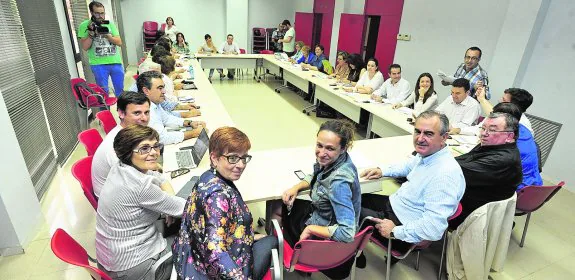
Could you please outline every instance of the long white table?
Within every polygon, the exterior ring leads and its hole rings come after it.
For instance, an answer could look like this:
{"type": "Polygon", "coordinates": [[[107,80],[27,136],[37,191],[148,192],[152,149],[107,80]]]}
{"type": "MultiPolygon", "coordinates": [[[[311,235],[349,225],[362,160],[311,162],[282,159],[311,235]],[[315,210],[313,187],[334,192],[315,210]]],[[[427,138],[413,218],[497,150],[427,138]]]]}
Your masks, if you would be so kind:
{"type": "Polygon", "coordinates": [[[231,54],[218,54],[196,53],[195,56],[200,61],[202,68],[207,69],[221,69],[225,68],[236,69],[254,69],[254,76],[257,77],[258,64],[258,60],[262,59],[261,55],[257,54],[239,54],[235,55],[231,54]]]}

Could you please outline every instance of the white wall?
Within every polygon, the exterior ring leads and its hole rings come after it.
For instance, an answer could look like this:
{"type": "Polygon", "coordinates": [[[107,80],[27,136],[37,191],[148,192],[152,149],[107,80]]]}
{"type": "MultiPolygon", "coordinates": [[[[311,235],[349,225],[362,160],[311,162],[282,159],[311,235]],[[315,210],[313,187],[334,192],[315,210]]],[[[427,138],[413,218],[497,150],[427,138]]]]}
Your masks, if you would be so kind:
{"type": "MultiPolygon", "coordinates": [[[[256,27],[267,28],[275,28],[285,19],[289,20],[293,27],[295,19],[296,6],[293,1],[275,0],[249,0],[248,23],[248,53],[252,52],[253,34],[252,29],[256,27]]],[[[297,31],[296,36],[297,38],[297,31]]]]}
{"type": "MultiPolygon", "coordinates": [[[[364,12],[365,4],[366,0],[346,0],[345,2],[344,13],[353,14],[363,14],[364,12]]],[[[339,1],[341,0],[335,0],[337,1],[335,2],[339,1]]]]}
{"type": "Polygon", "coordinates": [[[3,155],[4,159],[11,159],[0,161],[0,178],[2,178],[0,186],[0,255],[8,255],[16,253],[21,253],[23,248],[32,240],[36,232],[37,226],[42,219],[42,215],[39,202],[35,193],[34,187],[32,182],[18,143],[2,94],[0,91],[0,129],[3,135],[1,143],[3,147],[13,147],[3,149],[3,155]]]}
{"type": "Polygon", "coordinates": [[[248,0],[227,0],[226,3],[226,34],[234,34],[234,41],[238,46],[239,48],[247,50],[249,38],[248,40],[248,0]]]}
{"type": "MultiPolygon", "coordinates": [[[[490,66],[500,33],[507,11],[509,0],[486,0],[478,4],[477,0],[442,1],[410,0],[404,2],[403,13],[399,33],[411,35],[411,41],[397,41],[397,45],[394,62],[402,65],[403,77],[413,84],[421,73],[428,72],[433,75],[439,97],[441,102],[448,94],[450,89],[441,85],[436,75],[438,68],[447,73],[454,73],[457,67],[462,63],[465,52],[468,47],[477,46],[483,50],[483,56],[480,63],[489,73],[490,66]]],[[[494,78],[490,76],[490,81],[494,78]]]]}
{"type": "Polygon", "coordinates": [[[575,152],[572,140],[575,133],[575,125],[572,121],[574,115],[572,109],[575,99],[572,86],[575,75],[573,64],[575,60],[575,2],[568,0],[549,1],[549,7],[531,56],[528,62],[524,77],[519,86],[526,89],[534,95],[534,103],[529,109],[529,113],[564,124],[562,129],[544,168],[545,175],[554,179],[566,181],[568,190],[575,191],[575,174],[569,161],[575,152]]]}
{"type": "Polygon", "coordinates": [[[204,43],[204,35],[207,33],[211,34],[215,44],[218,46],[225,41],[226,31],[226,0],[174,0],[166,1],[144,0],[122,0],[121,5],[123,24],[123,31],[125,35],[124,47],[127,48],[128,60],[130,64],[136,64],[142,55],[142,30],[144,21],[157,21],[160,25],[165,22],[166,17],[170,16],[173,17],[177,27],[185,36],[192,50],[196,50],[200,45],[204,43]]]}
{"type": "Polygon", "coordinates": [[[289,2],[293,2],[295,6],[295,11],[298,12],[312,13],[313,12],[314,0],[294,0],[296,1],[291,1],[289,2]]]}

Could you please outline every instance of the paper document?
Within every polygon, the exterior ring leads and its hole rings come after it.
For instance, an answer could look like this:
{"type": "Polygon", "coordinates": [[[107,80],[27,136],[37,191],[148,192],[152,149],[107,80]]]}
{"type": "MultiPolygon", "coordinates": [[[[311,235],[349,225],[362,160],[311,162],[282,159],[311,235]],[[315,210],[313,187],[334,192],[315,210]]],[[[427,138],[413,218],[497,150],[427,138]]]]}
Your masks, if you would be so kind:
{"type": "Polygon", "coordinates": [[[454,76],[447,76],[442,70],[438,69],[437,74],[443,81],[445,81],[449,83],[454,83],[452,82],[456,79],[455,78],[454,76]]]}
{"type": "Polygon", "coordinates": [[[193,102],[195,101],[194,97],[190,96],[182,96],[178,97],[178,99],[180,102],[193,102]]]}
{"type": "Polygon", "coordinates": [[[406,107],[401,107],[397,109],[395,109],[402,113],[407,114],[405,115],[412,116],[413,114],[413,109],[406,107]]]}
{"type": "Polygon", "coordinates": [[[452,139],[456,141],[461,144],[464,144],[475,145],[479,142],[479,138],[476,136],[458,135],[451,135],[452,139]]]}

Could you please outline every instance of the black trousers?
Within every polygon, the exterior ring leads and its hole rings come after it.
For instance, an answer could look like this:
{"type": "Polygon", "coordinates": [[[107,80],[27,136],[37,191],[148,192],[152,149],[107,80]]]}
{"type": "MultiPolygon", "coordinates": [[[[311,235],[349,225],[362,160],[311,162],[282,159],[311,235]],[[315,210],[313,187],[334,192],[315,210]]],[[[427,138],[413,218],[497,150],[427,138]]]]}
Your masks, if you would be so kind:
{"type": "MultiPolygon", "coordinates": [[[[363,221],[364,217],[370,216],[381,219],[388,219],[394,222],[396,226],[402,225],[401,223],[394,213],[389,200],[389,197],[384,195],[370,194],[362,194],[362,207],[360,215],[360,221],[363,221]]],[[[392,242],[392,249],[401,252],[407,252],[412,245],[412,244],[395,238],[392,242]]],[[[384,245],[387,246],[388,242],[388,239],[382,236],[376,228],[372,236],[374,237],[384,245]]],[[[366,226],[375,224],[367,220],[363,227],[368,227],[366,226]]],[[[391,263],[395,263],[399,259],[393,258],[391,263]]]]}

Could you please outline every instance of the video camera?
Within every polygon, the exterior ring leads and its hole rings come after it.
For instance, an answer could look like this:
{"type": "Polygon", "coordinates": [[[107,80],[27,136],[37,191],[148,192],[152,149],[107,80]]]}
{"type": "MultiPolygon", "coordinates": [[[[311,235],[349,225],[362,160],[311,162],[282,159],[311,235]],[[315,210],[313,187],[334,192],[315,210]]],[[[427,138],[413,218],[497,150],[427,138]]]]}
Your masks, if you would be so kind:
{"type": "Polygon", "coordinates": [[[108,28],[104,26],[101,25],[105,24],[109,24],[110,23],[109,20],[96,20],[93,16],[91,19],[90,25],[89,23],[87,30],[92,31],[96,34],[95,35],[107,34],[110,33],[108,28]]]}

